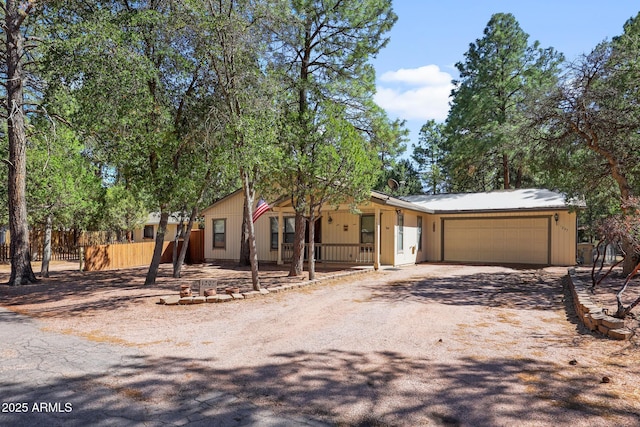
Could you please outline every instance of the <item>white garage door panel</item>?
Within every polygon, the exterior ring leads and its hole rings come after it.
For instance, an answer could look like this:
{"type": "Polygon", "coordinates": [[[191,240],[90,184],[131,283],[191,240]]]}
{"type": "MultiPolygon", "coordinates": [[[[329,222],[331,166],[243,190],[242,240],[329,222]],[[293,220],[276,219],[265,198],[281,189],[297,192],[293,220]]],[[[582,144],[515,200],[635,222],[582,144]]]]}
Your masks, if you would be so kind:
{"type": "Polygon", "coordinates": [[[495,218],[473,219],[448,219],[444,221],[444,261],[473,262],[511,263],[547,264],[549,260],[549,219],[545,218],[495,218]]]}

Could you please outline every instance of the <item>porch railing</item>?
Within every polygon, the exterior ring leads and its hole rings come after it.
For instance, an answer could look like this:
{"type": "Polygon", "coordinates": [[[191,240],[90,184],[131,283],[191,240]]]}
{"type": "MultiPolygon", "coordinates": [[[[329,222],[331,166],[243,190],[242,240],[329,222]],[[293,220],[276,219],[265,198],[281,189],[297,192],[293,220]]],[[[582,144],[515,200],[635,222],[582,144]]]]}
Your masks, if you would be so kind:
{"type": "MultiPolygon", "coordinates": [[[[321,263],[335,263],[358,264],[373,264],[374,260],[374,244],[370,243],[341,244],[315,243],[314,248],[316,262],[321,263]]],[[[282,250],[282,257],[284,262],[290,262],[293,255],[293,243],[283,243],[282,250]]],[[[309,245],[305,243],[305,260],[308,260],[308,253],[309,245]]]]}

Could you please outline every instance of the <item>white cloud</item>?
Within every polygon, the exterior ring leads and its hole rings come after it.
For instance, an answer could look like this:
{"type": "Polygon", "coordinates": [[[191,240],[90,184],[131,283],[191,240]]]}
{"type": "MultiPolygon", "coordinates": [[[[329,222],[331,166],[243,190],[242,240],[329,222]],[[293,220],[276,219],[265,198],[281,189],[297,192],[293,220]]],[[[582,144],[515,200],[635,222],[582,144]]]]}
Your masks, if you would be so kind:
{"type": "Polygon", "coordinates": [[[453,87],[451,83],[452,76],[435,65],[428,65],[413,69],[401,69],[384,73],[380,78],[375,99],[376,103],[386,110],[391,116],[395,115],[401,119],[414,120],[425,120],[434,119],[441,122],[446,119],[449,108],[449,96],[453,87]]]}
{"type": "Polygon", "coordinates": [[[413,69],[400,69],[396,71],[390,71],[383,74],[380,78],[381,81],[386,82],[399,82],[409,84],[418,85],[437,86],[449,84],[452,78],[450,74],[442,71],[440,69],[437,65],[428,65],[413,69]]]}

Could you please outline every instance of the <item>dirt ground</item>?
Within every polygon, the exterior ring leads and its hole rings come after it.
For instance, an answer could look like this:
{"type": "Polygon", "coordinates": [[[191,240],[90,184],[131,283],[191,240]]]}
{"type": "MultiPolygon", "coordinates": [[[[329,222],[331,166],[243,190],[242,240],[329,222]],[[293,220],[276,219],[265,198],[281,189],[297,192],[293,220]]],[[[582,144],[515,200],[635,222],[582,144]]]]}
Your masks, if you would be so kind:
{"type": "MultiPolygon", "coordinates": [[[[248,271],[224,266],[187,267],[182,281],[169,278],[168,266],[162,266],[157,286],[143,287],[145,269],[89,273],[61,270],[70,266],[56,266],[51,278],[18,289],[0,285],[0,305],[39,319],[46,329],[120,346],[136,347],[142,353],[138,363],[121,366],[117,360],[102,380],[142,401],[178,400],[192,389],[228,392],[281,413],[302,413],[342,426],[434,425],[463,426],[640,426],[640,355],[637,336],[626,342],[612,341],[589,333],[578,324],[562,286],[565,268],[519,269],[500,267],[427,264],[360,274],[250,300],[186,306],[158,306],[159,296],[177,293],[181,282],[199,277],[218,277],[220,289],[235,284],[248,289],[248,271]]],[[[260,274],[264,286],[300,280],[286,277],[286,272],[264,265],[260,274]]],[[[0,282],[7,282],[8,271],[0,269],[0,282]]],[[[323,278],[339,272],[334,269],[319,273],[323,278]]]]}

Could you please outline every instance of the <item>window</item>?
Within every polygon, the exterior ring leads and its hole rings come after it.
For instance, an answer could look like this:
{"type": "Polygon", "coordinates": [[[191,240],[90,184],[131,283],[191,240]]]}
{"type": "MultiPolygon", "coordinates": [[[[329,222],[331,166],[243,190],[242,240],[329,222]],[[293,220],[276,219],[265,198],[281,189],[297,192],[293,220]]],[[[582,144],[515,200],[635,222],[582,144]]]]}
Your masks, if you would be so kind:
{"type": "Polygon", "coordinates": [[[270,217],[270,249],[273,250],[277,250],[278,248],[278,218],[274,217],[270,217]]]}
{"type": "Polygon", "coordinates": [[[362,215],[360,223],[360,243],[364,244],[367,243],[374,243],[375,231],[375,215],[362,215]]]}
{"type": "Polygon", "coordinates": [[[295,230],[295,217],[286,217],[288,218],[284,218],[285,225],[284,229],[283,242],[286,243],[292,243],[294,242],[295,230]]]}
{"type": "Polygon", "coordinates": [[[398,254],[403,252],[404,244],[404,229],[403,231],[404,225],[404,216],[402,213],[398,213],[397,216],[397,226],[398,224],[397,233],[397,250],[398,254]]]}
{"type": "Polygon", "coordinates": [[[154,226],[152,225],[145,225],[144,228],[143,233],[143,237],[146,239],[153,239],[154,237],[154,226]]]}
{"type": "Polygon", "coordinates": [[[420,251],[422,250],[422,217],[418,215],[417,220],[417,250],[420,251]]]}
{"type": "Polygon", "coordinates": [[[213,249],[224,249],[226,246],[226,219],[213,219],[213,249]]]}

